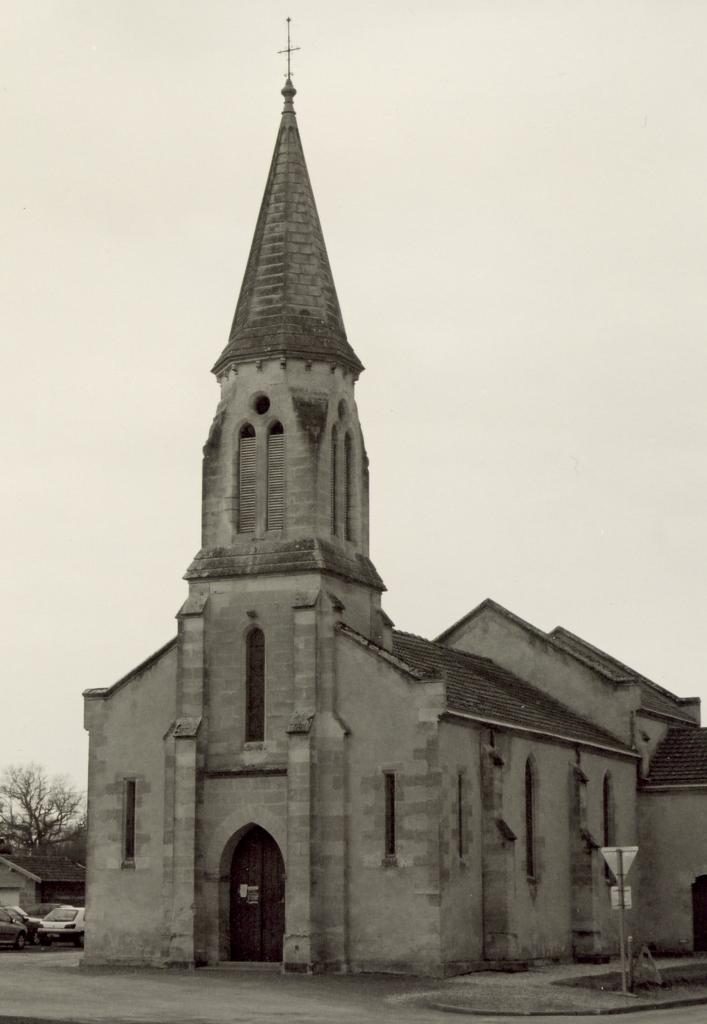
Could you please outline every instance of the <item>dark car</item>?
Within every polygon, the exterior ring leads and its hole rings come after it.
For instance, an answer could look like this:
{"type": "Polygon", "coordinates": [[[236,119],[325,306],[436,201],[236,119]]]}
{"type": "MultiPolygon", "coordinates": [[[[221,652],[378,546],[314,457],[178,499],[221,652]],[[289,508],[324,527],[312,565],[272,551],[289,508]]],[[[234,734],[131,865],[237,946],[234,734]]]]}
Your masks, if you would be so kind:
{"type": "Polygon", "coordinates": [[[27,930],[27,942],[34,945],[39,945],[38,928],[41,922],[41,918],[32,916],[22,908],[18,906],[5,906],[1,908],[6,911],[16,923],[24,925],[27,930]]]}
{"type": "Polygon", "coordinates": [[[0,908],[0,944],[5,944],[10,945],[17,949],[22,949],[26,945],[27,937],[27,930],[25,926],[16,922],[7,910],[0,908]]]}

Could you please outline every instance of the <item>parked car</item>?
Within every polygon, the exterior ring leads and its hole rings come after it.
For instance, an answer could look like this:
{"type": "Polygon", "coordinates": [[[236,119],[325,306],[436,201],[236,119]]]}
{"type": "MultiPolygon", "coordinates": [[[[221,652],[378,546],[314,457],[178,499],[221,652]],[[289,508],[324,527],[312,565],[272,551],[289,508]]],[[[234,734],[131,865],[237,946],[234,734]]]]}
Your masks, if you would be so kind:
{"type": "Polygon", "coordinates": [[[50,912],[58,907],[68,905],[61,902],[54,902],[52,903],[42,903],[31,906],[27,909],[27,913],[31,916],[41,920],[45,918],[50,912]]]}
{"type": "Polygon", "coordinates": [[[84,922],[85,912],[84,908],[63,905],[54,909],[41,921],[38,930],[39,940],[42,945],[46,946],[50,945],[55,941],[65,941],[72,942],[78,947],[83,947],[84,941],[84,922]]]}
{"type": "Polygon", "coordinates": [[[26,945],[27,937],[27,929],[23,924],[17,923],[6,909],[0,907],[0,943],[10,945],[17,949],[22,949],[26,945]]]}
{"type": "Polygon", "coordinates": [[[39,944],[38,928],[41,922],[41,918],[32,916],[22,908],[18,906],[5,906],[0,908],[8,912],[15,922],[24,925],[27,930],[27,942],[34,945],[39,944]]]}

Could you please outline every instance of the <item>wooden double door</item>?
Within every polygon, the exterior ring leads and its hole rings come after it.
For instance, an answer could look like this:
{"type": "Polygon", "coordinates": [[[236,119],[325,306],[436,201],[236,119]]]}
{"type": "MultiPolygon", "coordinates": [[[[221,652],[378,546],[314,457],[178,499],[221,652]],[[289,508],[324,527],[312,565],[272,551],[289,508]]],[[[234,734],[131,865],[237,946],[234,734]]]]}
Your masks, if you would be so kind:
{"type": "Polygon", "coordinates": [[[707,951],[707,875],[698,876],[692,886],[693,912],[694,951],[707,951]]]}
{"type": "Polygon", "coordinates": [[[232,858],[230,884],[230,917],[231,959],[235,961],[282,961],[285,914],[285,877],[283,860],[277,844],[269,833],[255,825],[244,836],[237,845],[232,858]]]}

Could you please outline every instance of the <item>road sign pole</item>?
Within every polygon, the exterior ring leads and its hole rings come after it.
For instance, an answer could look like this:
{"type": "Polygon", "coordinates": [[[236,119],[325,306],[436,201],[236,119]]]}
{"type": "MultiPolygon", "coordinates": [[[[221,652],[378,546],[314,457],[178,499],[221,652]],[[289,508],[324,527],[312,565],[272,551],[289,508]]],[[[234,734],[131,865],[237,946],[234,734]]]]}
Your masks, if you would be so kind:
{"type": "Polygon", "coordinates": [[[628,991],[627,986],[625,954],[625,910],[623,856],[623,851],[620,847],[618,850],[618,874],[619,898],[620,916],[619,921],[620,943],[621,968],[622,982],[622,991],[625,995],[628,991]]]}
{"type": "MultiPolygon", "coordinates": [[[[638,846],[614,847],[600,847],[603,857],[617,882],[617,886],[612,888],[612,907],[614,907],[613,897],[614,889],[618,898],[616,905],[619,910],[619,929],[622,983],[622,992],[628,995],[625,941],[626,921],[625,922],[626,898],[625,876],[628,872],[638,852],[638,846]]],[[[629,908],[631,905],[631,894],[629,889],[629,908]]]]}

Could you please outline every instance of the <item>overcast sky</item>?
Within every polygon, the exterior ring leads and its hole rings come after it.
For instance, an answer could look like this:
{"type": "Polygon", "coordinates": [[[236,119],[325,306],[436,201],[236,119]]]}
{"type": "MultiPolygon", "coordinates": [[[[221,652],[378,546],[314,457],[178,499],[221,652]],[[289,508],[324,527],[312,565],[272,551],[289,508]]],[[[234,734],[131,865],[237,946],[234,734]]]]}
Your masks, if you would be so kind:
{"type": "Polygon", "coordinates": [[[186,585],[180,578],[199,546],[201,449],[219,396],[210,368],[226,342],[279,122],[286,15],[292,15],[298,120],[349,339],[367,368],[356,390],[371,463],[372,556],[388,587],[384,606],[400,628],[432,637],[489,595],[545,630],[560,623],[681,695],[707,695],[703,641],[706,614],[707,138],[707,5],[701,0],[382,0],[352,3],[219,0],[1,0],[0,307],[3,347],[2,455],[3,638],[0,766],[34,759],[84,786],[86,769],[81,690],[109,685],[173,636],[186,585]]]}

